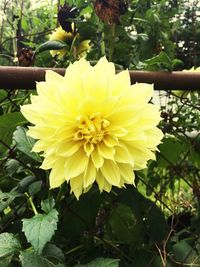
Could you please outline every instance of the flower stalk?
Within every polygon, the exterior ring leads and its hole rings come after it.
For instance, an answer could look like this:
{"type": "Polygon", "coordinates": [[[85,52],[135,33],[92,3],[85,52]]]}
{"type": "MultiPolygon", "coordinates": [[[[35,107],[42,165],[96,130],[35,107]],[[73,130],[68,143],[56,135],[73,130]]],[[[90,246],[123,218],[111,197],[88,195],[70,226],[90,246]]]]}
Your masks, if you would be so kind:
{"type": "Polygon", "coordinates": [[[110,26],[110,31],[109,46],[109,53],[108,57],[109,61],[112,61],[113,59],[115,44],[114,46],[115,42],[115,31],[116,25],[115,23],[110,26]]]}
{"type": "Polygon", "coordinates": [[[25,195],[27,196],[29,204],[30,204],[33,211],[36,216],[38,213],[33,201],[32,197],[30,196],[29,195],[26,191],[25,195]]]}

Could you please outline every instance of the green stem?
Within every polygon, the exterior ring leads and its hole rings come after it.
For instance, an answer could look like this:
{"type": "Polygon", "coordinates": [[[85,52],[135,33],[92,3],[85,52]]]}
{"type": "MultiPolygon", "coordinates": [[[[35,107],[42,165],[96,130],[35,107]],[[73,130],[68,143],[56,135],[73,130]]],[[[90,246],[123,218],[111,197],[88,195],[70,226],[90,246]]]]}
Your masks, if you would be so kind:
{"type": "Polygon", "coordinates": [[[111,27],[111,30],[109,44],[109,61],[112,61],[113,59],[114,49],[115,35],[115,26],[117,25],[113,24],[111,27]]]}
{"type": "Polygon", "coordinates": [[[131,262],[132,262],[132,259],[128,256],[114,244],[113,245],[113,241],[112,241],[98,237],[99,236],[94,236],[94,239],[101,242],[102,243],[103,243],[111,247],[116,250],[119,254],[120,256],[120,254],[127,260],[131,262]]]}
{"type": "Polygon", "coordinates": [[[84,245],[80,245],[66,252],[65,254],[68,255],[82,248],[84,248],[84,245]]]}
{"type": "Polygon", "coordinates": [[[102,40],[100,45],[101,51],[101,56],[105,56],[106,52],[105,51],[105,39],[104,41],[105,35],[103,31],[102,33],[102,40]]]}
{"type": "Polygon", "coordinates": [[[70,62],[73,54],[73,58],[76,58],[77,57],[77,53],[76,50],[74,55],[73,51],[75,44],[75,43],[78,37],[78,34],[76,34],[73,39],[70,49],[70,62]]]}
{"type": "Polygon", "coordinates": [[[28,198],[28,200],[30,204],[35,215],[39,214],[38,213],[36,208],[34,204],[31,196],[29,196],[27,192],[25,194],[28,198]]]}

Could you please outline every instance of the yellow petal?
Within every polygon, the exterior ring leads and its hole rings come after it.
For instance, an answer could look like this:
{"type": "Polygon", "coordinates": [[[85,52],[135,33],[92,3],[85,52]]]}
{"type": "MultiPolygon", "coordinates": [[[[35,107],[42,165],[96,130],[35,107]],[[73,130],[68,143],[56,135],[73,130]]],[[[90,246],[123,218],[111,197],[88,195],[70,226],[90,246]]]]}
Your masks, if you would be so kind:
{"type": "Polygon", "coordinates": [[[131,86],[131,95],[129,97],[132,101],[134,98],[134,103],[139,104],[145,103],[149,102],[149,101],[153,95],[153,85],[151,84],[140,83],[136,83],[131,86]]]}
{"type": "Polygon", "coordinates": [[[105,142],[99,142],[101,143],[97,144],[97,148],[99,153],[103,158],[110,159],[114,160],[114,155],[115,151],[113,147],[106,146],[104,143],[105,142]]]}
{"type": "Polygon", "coordinates": [[[115,75],[115,76],[112,80],[111,78],[110,87],[111,89],[109,90],[112,90],[112,95],[114,96],[118,96],[118,97],[122,95],[126,94],[127,87],[128,88],[129,88],[131,84],[130,81],[130,77],[129,72],[128,70],[124,70],[115,75]]]}
{"type": "Polygon", "coordinates": [[[49,179],[50,181],[50,187],[53,188],[59,187],[65,180],[64,173],[64,161],[60,160],[54,165],[54,166],[50,173],[49,179]]]}
{"type": "Polygon", "coordinates": [[[85,152],[81,149],[78,151],[73,155],[67,159],[66,158],[65,167],[65,178],[68,182],[71,178],[78,176],[83,173],[86,169],[88,162],[88,158],[85,154],[85,152]]]}
{"type": "Polygon", "coordinates": [[[91,155],[91,158],[95,167],[98,169],[102,166],[104,162],[104,158],[101,156],[97,150],[98,149],[94,149],[91,155]]]}
{"type": "Polygon", "coordinates": [[[120,182],[120,173],[119,168],[116,163],[115,163],[111,160],[105,160],[103,165],[100,169],[103,175],[109,184],[117,186],[119,186],[120,182]]]}
{"type": "Polygon", "coordinates": [[[118,139],[116,137],[109,135],[105,135],[103,141],[104,142],[106,146],[112,147],[118,144],[118,139]]]}
{"type": "Polygon", "coordinates": [[[83,177],[84,176],[80,175],[76,177],[75,177],[70,180],[71,192],[73,192],[75,196],[77,199],[78,200],[83,191],[83,186],[82,188],[83,182],[83,177]]]}
{"type": "Polygon", "coordinates": [[[120,173],[123,178],[125,182],[126,183],[130,184],[134,184],[135,176],[133,171],[133,167],[129,164],[121,163],[120,162],[118,166],[119,166],[120,173]]]}
{"type": "Polygon", "coordinates": [[[104,183],[103,190],[109,193],[110,192],[112,188],[112,184],[108,183],[109,182],[105,179],[104,178],[104,183]]]}
{"type": "Polygon", "coordinates": [[[86,168],[84,175],[84,180],[83,187],[86,188],[90,186],[94,183],[96,176],[96,169],[93,164],[91,160],[90,160],[87,166],[87,170],[86,168]]]}
{"type": "Polygon", "coordinates": [[[62,142],[61,142],[57,148],[57,151],[56,152],[59,156],[66,157],[72,156],[75,152],[76,153],[83,144],[83,142],[79,141],[80,142],[70,141],[68,142],[64,141],[62,142]]]}
{"type": "Polygon", "coordinates": [[[92,152],[94,149],[94,145],[92,143],[88,142],[87,141],[84,145],[84,150],[86,153],[88,157],[89,157],[92,152]]]}
{"type": "Polygon", "coordinates": [[[128,163],[132,165],[133,167],[134,163],[133,156],[131,155],[129,151],[126,147],[125,145],[121,144],[121,146],[116,146],[115,149],[115,157],[114,155],[115,161],[122,163],[128,163]]]}
{"type": "MultiPolygon", "coordinates": [[[[45,157],[43,161],[41,166],[39,167],[42,169],[47,170],[53,168],[53,167],[56,161],[57,163],[58,159],[55,158],[55,156],[52,157],[45,157]]],[[[63,167],[64,169],[64,164],[63,167]]]]}
{"type": "Polygon", "coordinates": [[[104,188],[105,179],[103,175],[100,170],[99,170],[96,175],[96,181],[98,185],[100,192],[102,192],[104,188]]]}

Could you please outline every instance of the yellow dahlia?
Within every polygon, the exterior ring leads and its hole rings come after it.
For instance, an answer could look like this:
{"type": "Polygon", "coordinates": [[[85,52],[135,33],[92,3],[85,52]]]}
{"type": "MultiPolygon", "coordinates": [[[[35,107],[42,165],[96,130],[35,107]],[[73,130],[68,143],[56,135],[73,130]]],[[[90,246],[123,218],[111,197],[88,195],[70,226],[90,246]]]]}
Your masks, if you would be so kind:
{"type": "Polygon", "coordinates": [[[116,74],[114,64],[108,62],[105,58],[101,58],[93,68],[84,58],[68,66],[64,77],[52,71],[46,71],[46,81],[37,83],[37,94],[31,97],[31,104],[22,106],[21,111],[28,120],[35,125],[29,128],[28,135],[38,140],[32,150],[36,152],[43,152],[44,159],[41,169],[51,169],[50,176],[50,188],[56,188],[66,181],[70,183],[71,189],[78,200],[80,195],[88,190],[96,182],[100,190],[110,192],[112,186],[123,187],[127,184],[134,184],[134,170],[145,169],[148,159],[155,159],[155,151],[163,136],[162,132],[156,127],[160,120],[159,108],[153,104],[148,103],[153,93],[153,86],[143,83],[131,85],[128,70],[116,74]]]}
{"type": "Polygon", "coordinates": [[[86,56],[87,52],[89,52],[90,48],[90,40],[84,40],[81,42],[80,43],[77,48],[77,58],[79,59],[86,56]]]}
{"type": "MultiPolygon", "coordinates": [[[[72,28],[73,32],[67,32],[62,29],[62,27],[60,27],[56,28],[54,32],[50,35],[49,40],[58,41],[62,41],[68,43],[70,46],[75,36],[79,38],[79,34],[77,32],[75,35],[74,30],[74,24],[72,24],[72,28]]],[[[75,48],[76,54],[75,52],[75,57],[78,58],[85,57],[90,48],[90,40],[82,40],[75,48]]],[[[67,52],[67,48],[63,48],[59,50],[51,50],[50,52],[52,56],[52,57],[56,56],[60,59],[61,59],[65,56],[67,52]]]]}
{"type": "MultiPolygon", "coordinates": [[[[50,35],[49,40],[54,41],[54,40],[58,41],[62,41],[66,42],[68,41],[72,41],[74,37],[73,33],[64,31],[61,26],[57,28],[56,28],[54,32],[50,35]]],[[[62,59],[65,55],[67,51],[67,49],[65,48],[63,48],[59,50],[51,50],[50,52],[52,56],[53,57],[57,55],[59,59],[62,59]]]]}

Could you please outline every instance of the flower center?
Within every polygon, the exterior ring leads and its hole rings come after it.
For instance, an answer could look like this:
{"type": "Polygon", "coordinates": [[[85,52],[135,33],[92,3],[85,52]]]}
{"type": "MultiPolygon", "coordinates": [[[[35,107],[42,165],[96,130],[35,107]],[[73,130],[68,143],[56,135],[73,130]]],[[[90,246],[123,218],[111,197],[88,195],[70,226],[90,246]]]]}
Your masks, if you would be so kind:
{"type": "Polygon", "coordinates": [[[77,119],[78,124],[77,127],[76,134],[75,132],[74,139],[75,141],[84,140],[88,143],[92,144],[96,144],[102,141],[104,137],[104,136],[107,132],[107,128],[110,124],[111,123],[107,120],[102,118],[100,113],[95,113],[90,116],[79,116],[77,119]]]}

